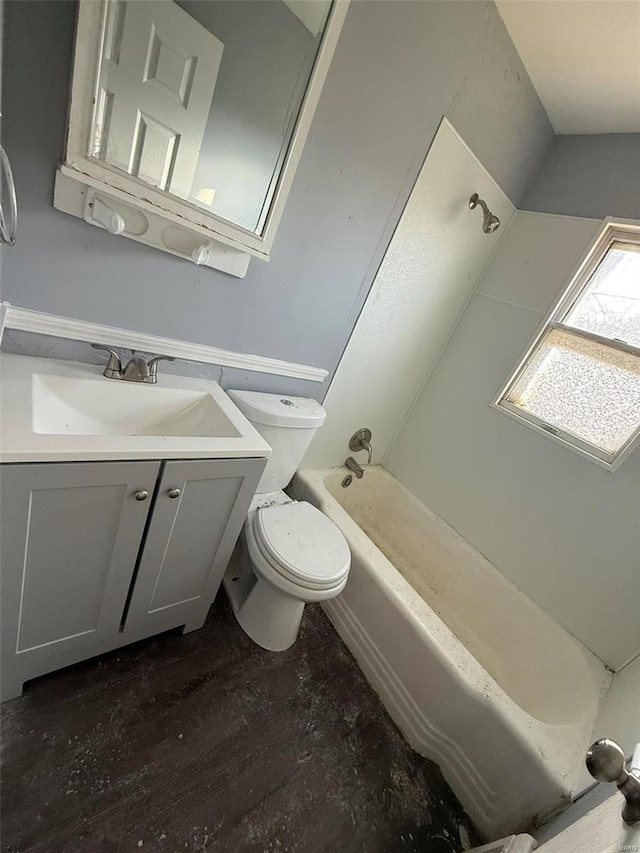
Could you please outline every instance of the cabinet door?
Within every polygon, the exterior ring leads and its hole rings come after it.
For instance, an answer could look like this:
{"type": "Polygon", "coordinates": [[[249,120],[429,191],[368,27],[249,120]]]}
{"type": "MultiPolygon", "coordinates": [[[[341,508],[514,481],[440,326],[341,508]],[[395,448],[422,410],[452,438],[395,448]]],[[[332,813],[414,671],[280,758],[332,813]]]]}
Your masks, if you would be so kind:
{"type": "Polygon", "coordinates": [[[137,630],[144,624],[149,622],[159,631],[183,622],[188,630],[198,627],[203,623],[217,591],[267,459],[235,459],[226,460],[173,461],[164,464],[127,615],[125,630],[137,630]]]}
{"type": "Polygon", "coordinates": [[[89,645],[118,633],[160,465],[156,462],[119,462],[115,463],[94,463],[2,465],[0,476],[3,683],[7,683],[7,692],[17,692],[10,686],[78,659],[76,648],[89,645]],[[136,500],[135,494],[143,490],[149,494],[147,500],[136,500]]]}

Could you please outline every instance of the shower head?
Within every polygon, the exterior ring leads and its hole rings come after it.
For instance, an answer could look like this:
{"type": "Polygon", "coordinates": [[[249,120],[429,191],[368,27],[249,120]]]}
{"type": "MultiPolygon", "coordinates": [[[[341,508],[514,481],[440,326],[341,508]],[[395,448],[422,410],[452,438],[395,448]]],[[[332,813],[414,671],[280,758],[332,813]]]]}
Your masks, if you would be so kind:
{"type": "Polygon", "coordinates": [[[474,193],[469,200],[469,208],[473,210],[476,206],[480,205],[484,214],[483,219],[483,231],[488,234],[493,233],[500,227],[500,219],[492,213],[483,199],[479,198],[478,194],[474,193]]]}

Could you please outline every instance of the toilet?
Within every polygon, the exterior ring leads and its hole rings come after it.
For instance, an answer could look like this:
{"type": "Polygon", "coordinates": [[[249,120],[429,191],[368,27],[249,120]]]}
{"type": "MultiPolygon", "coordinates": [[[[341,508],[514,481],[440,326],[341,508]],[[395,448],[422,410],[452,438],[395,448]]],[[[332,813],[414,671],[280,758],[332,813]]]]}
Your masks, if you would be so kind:
{"type": "Polygon", "coordinates": [[[271,651],[282,651],[290,647],[297,638],[305,603],[326,600],[339,594],[345,587],[350,567],[350,550],[342,532],[328,517],[308,502],[292,500],[283,490],[299,465],[315,433],[325,420],[326,412],[316,400],[248,391],[227,391],[234,403],[272,448],[272,454],[258,486],[239,540],[224,578],[223,583],[237,620],[245,632],[260,646],[271,651]]]}

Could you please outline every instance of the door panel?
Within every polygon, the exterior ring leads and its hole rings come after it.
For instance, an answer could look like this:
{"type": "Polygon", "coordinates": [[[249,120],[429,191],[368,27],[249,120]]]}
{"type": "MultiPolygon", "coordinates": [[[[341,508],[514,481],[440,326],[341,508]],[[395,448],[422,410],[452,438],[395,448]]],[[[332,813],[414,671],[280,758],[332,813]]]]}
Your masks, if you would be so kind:
{"type": "Polygon", "coordinates": [[[174,525],[162,562],[151,603],[151,612],[183,601],[201,597],[211,568],[212,558],[222,537],[232,508],[236,501],[243,479],[237,475],[232,477],[216,479],[214,489],[210,480],[191,480],[178,483],[181,493],[177,509],[181,522],[174,525]],[[198,529],[199,535],[194,538],[193,531],[198,529]],[[215,500],[215,512],[211,508],[215,500]]]}
{"type": "Polygon", "coordinates": [[[640,851],[640,824],[628,825],[623,822],[621,814],[625,803],[622,793],[615,793],[562,832],[537,848],[540,853],[621,853],[621,851],[640,851]]]}
{"type": "Polygon", "coordinates": [[[96,463],[3,465],[0,471],[2,622],[3,669],[11,673],[17,666],[25,679],[39,673],[39,661],[59,659],[57,666],[65,666],[64,653],[118,633],[151,501],[137,501],[134,496],[141,489],[152,495],[160,466],[158,462],[118,462],[114,463],[96,463]]]}
{"type": "Polygon", "coordinates": [[[71,486],[67,485],[59,488],[39,488],[31,490],[29,515],[22,578],[22,596],[17,647],[18,652],[85,633],[97,631],[103,611],[103,598],[118,532],[123,501],[126,496],[126,484],[71,486]],[[72,607],[56,605],[52,606],[54,602],[74,603],[72,607]]]}
{"type": "Polygon", "coordinates": [[[234,460],[208,460],[165,463],[124,629],[138,628],[145,620],[157,620],[160,630],[170,622],[176,623],[176,614],[182,613],[186,622],[204,618],[217,591],[232,550],[240,531],[266,461],[262,459],[238,459],[234,460]],[[179,497],[171,498],[169,492],[179,489],[179,497]]]}
{"type": "Polygon", "coordinates": [[[112,42],[107,47],[101,71],[98,118],[102,126],[98,156],[152,185],[186,199],[190,198],[223,51],[224,44],[173,2],[150,0],[118,1],[110,8],[114,19],[108,30],[112,42]]]}

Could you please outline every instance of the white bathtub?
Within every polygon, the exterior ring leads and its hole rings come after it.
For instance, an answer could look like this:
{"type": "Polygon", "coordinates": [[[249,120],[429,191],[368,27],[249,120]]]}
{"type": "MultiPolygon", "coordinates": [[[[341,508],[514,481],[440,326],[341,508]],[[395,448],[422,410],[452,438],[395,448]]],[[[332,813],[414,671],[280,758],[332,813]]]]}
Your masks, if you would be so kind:
{"type": "Polygon", "coordinates": [[[465,541],[382,468],[372,467],[345,489],[341,485],[346,469],[300,471],[295,477],[290,494],[320,507],[344,532],[352,552],[352,567],[347,587],[340,596],[324,604],[325,610],[413,749],[437,762],[445,777],[481,831],[491,839],[529,827],[533,821],[562,807],[576,789],[601,697],[611,681],[604,666],[465,541]]]}

